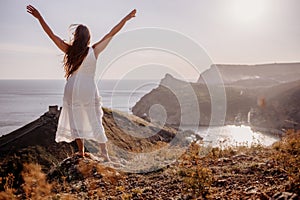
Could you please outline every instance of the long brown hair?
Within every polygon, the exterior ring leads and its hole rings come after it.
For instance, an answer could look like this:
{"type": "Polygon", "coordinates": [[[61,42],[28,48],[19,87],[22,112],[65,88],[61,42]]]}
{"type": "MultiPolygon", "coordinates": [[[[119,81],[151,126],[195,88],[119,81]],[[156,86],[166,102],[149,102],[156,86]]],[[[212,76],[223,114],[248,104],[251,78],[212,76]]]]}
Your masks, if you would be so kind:
{"type": "Polygon", "coordinates": [[[85,57],[87,56],[89,48],[88,46],[90,42],[90,33],[87,27],[83,25],[78,25],[76,29],[74,34],[74,38],[67,50],[67,51],[64,57],[64,63],[65,77],[68,79],[70,75],[78,69],[82,63],[85,57]]]}

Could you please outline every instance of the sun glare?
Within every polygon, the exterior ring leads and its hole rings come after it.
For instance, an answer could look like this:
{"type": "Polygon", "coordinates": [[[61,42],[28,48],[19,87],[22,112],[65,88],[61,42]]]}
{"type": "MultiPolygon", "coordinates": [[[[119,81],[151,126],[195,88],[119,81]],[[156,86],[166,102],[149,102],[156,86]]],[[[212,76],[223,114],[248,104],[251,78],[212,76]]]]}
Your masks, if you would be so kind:
{"type": "Polygon", "coordinates": [[[265,7],[266,1],[264,0],[232,0],[231,8],[230,11],[234,19],[244,23],[252,23],[252,22],[260,20],[263,15],[265,11],[265,7]]]}

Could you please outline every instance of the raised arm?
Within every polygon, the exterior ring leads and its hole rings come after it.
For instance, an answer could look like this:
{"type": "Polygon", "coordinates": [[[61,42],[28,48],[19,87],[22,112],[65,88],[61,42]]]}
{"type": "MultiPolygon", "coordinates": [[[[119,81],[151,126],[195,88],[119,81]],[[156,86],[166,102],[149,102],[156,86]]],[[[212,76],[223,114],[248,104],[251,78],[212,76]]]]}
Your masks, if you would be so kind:
{"type": "Polygon", "coordinates": [[[134,17],[135,17],[136,11],[136,9],[134,9],[126,16],[115,26],[111,30],[110,32],[103,37],[100,41],[96,43],[92,46],[94,50],[95,57],[97,58],[99,54],[103,51],[110,41],[114,35],[118,33],[128,20],[129,20],[134,17]]]}
{"type": "Polygon", "coordinates": [[[50,38],[56,45],[57,47],[65,53],[66,53],[69,45],[56,35],[55,35],[51,29],[47,24],[37,9],[30,5],[28,5],[27,8],[27,12],[29,13],[36,18],[37,18],[41,25],[43,29],[50,38]]]}

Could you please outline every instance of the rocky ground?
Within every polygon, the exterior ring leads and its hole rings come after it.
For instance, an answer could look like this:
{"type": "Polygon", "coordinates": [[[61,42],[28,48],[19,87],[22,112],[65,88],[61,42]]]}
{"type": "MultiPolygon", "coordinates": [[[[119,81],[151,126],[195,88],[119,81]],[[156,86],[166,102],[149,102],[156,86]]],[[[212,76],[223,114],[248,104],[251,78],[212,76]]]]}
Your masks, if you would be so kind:
{"type": "Polygon", "coordinates": [[[160,127],[136,117],[104,109],[104,125],[110,141],[108,148],[112,162],[104,162],[93,149],[93,143],[89,144],[90,153],[85,159],[73,154],[75,149],[73,144],[61,143],[54,142],[57,119],[47,113],[36,121],[0,139],[0,199],[139,199],[292,199],[299,199],[300,193],[300,131],[288,131],[283,139],[270,147],[265,147],[257,145],[250,148],[241,146],[222,148],[203,147],[200,141],[191,143],[179,142],[173,141],[182,141],[183,137],[173,138],[181,133],[169,127],[160,127]],[[174,146],[167,146],[172,140],[174,146]],[[143,138],[142,133],[148,136],[143,138]]]}
{"type": "Polygon", "coordinates": [[[15,189],[9,183],[10,177],[3,178],[7,181],[4,192],[0,193],[0,199],[12,198],[21,199],[29,198],[34,199],[83,199],[299,199],[300,191],[299,155],[300,151],[300,132],[291,132],[279,142],[270,147],[254,146],[250,148],[242,147],[228,148],[224,150],[217,148],[207,149],[196,143],[192,143],[188,150],[176,161],[156,170],[142,173],[129,173],[122,170],[128,164],[125,160],[122,164],[117,160],[106,164],[92,155],[83,159],[73,155],[50,169],[47,174],[42,172],[41,166],[33,163],[25,165],[21,174],[24,182],[19,189],[15,189]]]}

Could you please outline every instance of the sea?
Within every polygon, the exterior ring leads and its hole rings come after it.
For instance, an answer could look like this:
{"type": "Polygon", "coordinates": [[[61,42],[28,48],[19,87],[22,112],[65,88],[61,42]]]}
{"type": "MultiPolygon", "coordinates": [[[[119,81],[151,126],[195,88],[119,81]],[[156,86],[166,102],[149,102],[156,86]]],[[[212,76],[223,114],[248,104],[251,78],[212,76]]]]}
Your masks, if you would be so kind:
{"type": "MultiPolygon", "coordinates": [[[[63,93],[66,80],[0,80],[0,136],[7,134],[21,127],[38,118],[47,111],[49,105],[55,105],[62,106],[63,93]]],[[[102,103],[104,107],[106,107],[119,110],[124,112],[131,113],[131,109],[141,97],[148,93],[159,85],[160,80],[100,80],[98,83],[99,92],[102,98],[102,103]]],[[[222,127],[202,127],[195,130],[205,141],[213,146],[228,145],[250,144],[257,143],[268,146],[280,139],[275,136],[257,132],[253,132],[249,126],[224,126],[222,127]]]]}

